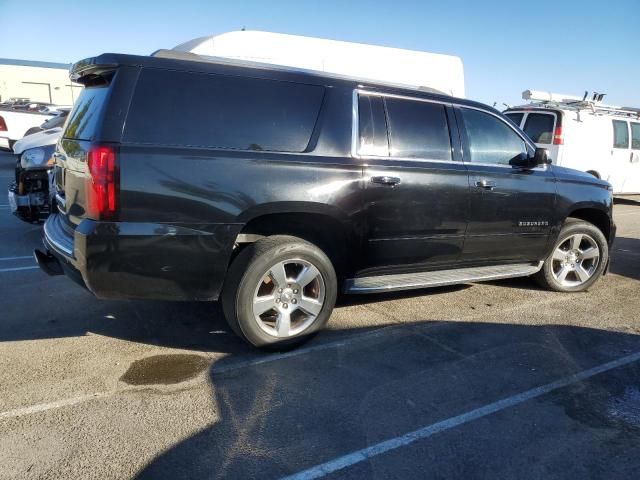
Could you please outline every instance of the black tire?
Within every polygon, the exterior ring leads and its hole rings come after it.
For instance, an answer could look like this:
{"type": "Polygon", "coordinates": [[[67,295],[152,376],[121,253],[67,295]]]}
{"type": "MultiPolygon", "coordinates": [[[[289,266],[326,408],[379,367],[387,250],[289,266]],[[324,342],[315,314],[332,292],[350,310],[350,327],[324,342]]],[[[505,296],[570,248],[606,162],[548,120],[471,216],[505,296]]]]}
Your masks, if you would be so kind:
{"type": "Polygon", "coordinates": [[[242,338],[254,346],[281,349],[299,345],[310,338],[325,326],[333,310],[337,294],[338,284],[334,267],[324,252],[314,245],[297,237],[278,235],[267,237],[245,247],[233,261],[228,271],[222,294],[222,306],[225,317],[232,330],[242,338]],[[299,259],[313,265],[319,272],[324,283],[324,301],[320,311],[310,325],[297,334],[282,338],[267,333],[259,323],[253,312],[254,293],[271,267],[280,262],[285,262],[294,259],[299,259]]]}
{"type": "MultiPolygon", "coordinates": [[[[547,289],[560,292],[579,292],[584,291],[591,287],[601,276],[609,260],[609,252],[607,240],[602,232],[594,225],[590,223],[579,219],[569,218],[563,226],[557,240],[548,256],[545,260],[542,268],[534,277],[538,284],[547,289]],[[599,258],[596,265],[590,264],[593,268],[593,272],[587,280],[575,285],[567,285],[560,282],[554,273],[554,266],[558,270],[558,260],[553,261],[554,253],[558,248],[570,242],[569,239],[579,234],[584,235],[593,240],[599,250],[599,258]]],[[[576,282],[580,280],[577,274],[571,273],[576,282]]]]}

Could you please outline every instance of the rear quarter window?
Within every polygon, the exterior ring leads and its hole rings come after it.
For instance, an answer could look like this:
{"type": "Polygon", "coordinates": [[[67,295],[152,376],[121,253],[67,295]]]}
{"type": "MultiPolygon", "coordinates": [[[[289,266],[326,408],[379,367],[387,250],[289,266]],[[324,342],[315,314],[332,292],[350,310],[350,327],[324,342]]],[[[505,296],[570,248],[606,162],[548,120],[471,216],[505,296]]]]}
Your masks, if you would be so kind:
{"type": "Polygon", "coordinates": [[[302,152],[307,148],[319,113],[325,89],[320,86],[254,78],[198,73],[145,69],[140,76],[128,115],[124,141],[135,143],[265,151],[302,152]]]}
{"type": "Polygon", "coordinates": [[[555,116],[551,114],[541,113],[530,113],[528,115],[523,129],[528,136],[536,143],[545,144],[552,144],[554,126],[555,120],[555,116]]]}
{"type": "Polygon", "coordinates": [[[515,113],[505,113],[505,116],[509,118],[509,119],[519,127],[520,127],[522,119],[524,115],[524,113],[519,113],[513,112],[515,113]]]}

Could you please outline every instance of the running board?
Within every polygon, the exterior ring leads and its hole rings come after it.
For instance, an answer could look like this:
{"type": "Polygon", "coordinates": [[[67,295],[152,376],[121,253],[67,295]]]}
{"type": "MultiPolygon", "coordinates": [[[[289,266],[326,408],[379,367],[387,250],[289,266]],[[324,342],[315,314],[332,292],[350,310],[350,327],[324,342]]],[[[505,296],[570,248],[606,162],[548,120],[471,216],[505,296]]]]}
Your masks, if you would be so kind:
{"type": "Polygon", "coordinates": [[[527,263],[455,269],[415,273],[360,277],[345,280],[344,293],[373,293],[434,287],[473,282],[477,282],[532,275],[542,269],[543,261],[536,264],[527,263]]]}

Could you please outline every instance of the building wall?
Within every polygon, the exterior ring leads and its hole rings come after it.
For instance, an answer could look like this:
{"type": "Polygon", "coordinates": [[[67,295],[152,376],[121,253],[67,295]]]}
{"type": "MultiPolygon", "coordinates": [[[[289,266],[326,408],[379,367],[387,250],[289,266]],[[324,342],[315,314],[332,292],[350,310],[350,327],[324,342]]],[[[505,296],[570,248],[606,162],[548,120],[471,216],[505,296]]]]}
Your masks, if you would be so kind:
{"type": "Polygon", "coordinates": [[[43,62],[34,62],[14,60],[6,60],[0,59],[0,102],[12,97],[26,97],[31,100],[52,103],[58,105],[72,105],[81,90],[81,86],[70,81],[68,71],[69,65],[59,64],[50,64],[43,62]]]}

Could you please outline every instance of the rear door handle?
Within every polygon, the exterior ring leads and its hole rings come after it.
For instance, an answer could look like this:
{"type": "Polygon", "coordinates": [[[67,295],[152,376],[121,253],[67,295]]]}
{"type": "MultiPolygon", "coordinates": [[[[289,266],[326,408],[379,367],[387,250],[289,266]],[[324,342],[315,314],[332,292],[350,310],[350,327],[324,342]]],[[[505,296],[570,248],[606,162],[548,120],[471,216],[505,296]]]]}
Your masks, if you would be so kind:
{"type": "Polygon", "coordinates": [[[371,178],[371,182],[374,183],[383,185],[388,186],[394,186],[400,183],[401,179],[397,177],[387,176],[374,176],[372,177],[371,178]]]}
{"type": "Polygon", "coordinates": [[[479,180],[475,182],[476,187],[488,190],[493,190],[496,186],[495,182],[494,181],[486,180],[482,179],[484,180],[479,180]]]}

